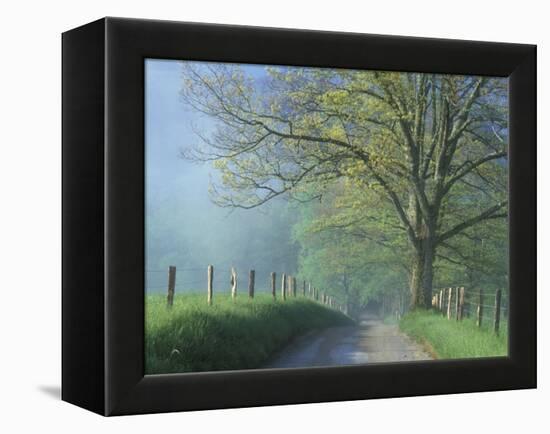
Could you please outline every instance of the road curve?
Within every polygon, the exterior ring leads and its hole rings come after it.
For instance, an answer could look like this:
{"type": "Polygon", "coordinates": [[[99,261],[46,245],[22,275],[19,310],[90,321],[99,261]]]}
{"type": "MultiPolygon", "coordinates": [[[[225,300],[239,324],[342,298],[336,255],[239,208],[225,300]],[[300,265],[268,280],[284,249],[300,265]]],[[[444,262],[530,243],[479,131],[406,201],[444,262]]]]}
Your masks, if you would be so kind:
{"type": "Polygon", "coordinates": [[[377,317],[367,314],[362,314],[356,326],[333,327],[310,333],[294,340],[264,367],[269,368],[287,368],[321,366],[334,366],[421,360],[429,360],[433,358],[410,338],[398,330],[398,326],[385,324],[377,317]]]}

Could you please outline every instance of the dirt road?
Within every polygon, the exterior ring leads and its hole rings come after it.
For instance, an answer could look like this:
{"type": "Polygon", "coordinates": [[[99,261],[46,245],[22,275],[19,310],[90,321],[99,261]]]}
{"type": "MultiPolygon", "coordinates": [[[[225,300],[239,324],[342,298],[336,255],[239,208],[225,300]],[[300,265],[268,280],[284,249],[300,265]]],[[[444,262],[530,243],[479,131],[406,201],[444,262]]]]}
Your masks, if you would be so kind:
{"type": "Polygon", "coordinates": [[[343,365],[419,360],[429,360],[433,358],[411,339],[399,331],[398,326],[385,324],[377,317],[364,313],[360,318],[357,326],[345,327],[334,327],[311,333],[296,339],[270,362],[266,368],[282,368],[343,365]]]}

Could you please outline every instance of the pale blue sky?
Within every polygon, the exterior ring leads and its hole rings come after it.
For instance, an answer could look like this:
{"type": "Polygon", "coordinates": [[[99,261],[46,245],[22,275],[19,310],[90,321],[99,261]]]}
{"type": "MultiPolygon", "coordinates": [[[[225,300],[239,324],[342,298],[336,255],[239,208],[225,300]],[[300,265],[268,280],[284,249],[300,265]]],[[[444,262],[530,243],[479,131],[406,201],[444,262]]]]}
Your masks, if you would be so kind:
{"type": "MultiPolygon", "coordinates": [[[[146,119],[145,123],[146,177],[146,182],[148,205],[157,205],[161,202],[173,198],[174,189],[178,189],[183,195],[207,188],[209,169],[185,161],[179,157],[179,151],[184,148],[197,143],[198,137],[194,134],[192,126],[200,126],[201,133],[205,134],[212,125],[210,121],[185,105],[180,98],[182,61],[153,59],[147,59],[145,71],[145,94],[146,119]],[[188,184],[191,179],[195,184],[194,189],[188,184]]],[[[241,65],[247,75],[258,78],[265,77],[265,70],[263,65],[241,65]]]]}

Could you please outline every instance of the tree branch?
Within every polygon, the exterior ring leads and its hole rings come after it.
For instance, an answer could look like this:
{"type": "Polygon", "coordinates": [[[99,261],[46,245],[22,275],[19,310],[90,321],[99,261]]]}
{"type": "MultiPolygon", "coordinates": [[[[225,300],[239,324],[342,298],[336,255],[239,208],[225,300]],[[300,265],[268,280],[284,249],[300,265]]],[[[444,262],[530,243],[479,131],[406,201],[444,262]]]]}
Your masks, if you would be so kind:
{"type": "MultiPolygon", "coordinates": [[[[486,210],[480,214],[465,221],[455,226],[451,229],[442,234],[440,234],[437,238],[436,244],[440,244],[450,238],[481,221],[486,220],[492,218],[496,218],[495,213],[500,210],[507,205],[508,201],[503,201],[486,210]]],[[[500,213],[499,216],[503,216],[500,213]]]]}
{"type": "Polygon", "coordinates": [[[481,165],[489,161],[497,159],[507,157],[507,152],[505,151],[489,154],[473,162],[465,162],[464,167],[448,180],[444,187],[444,194],[447,193],[456,182],[481,165]]]}

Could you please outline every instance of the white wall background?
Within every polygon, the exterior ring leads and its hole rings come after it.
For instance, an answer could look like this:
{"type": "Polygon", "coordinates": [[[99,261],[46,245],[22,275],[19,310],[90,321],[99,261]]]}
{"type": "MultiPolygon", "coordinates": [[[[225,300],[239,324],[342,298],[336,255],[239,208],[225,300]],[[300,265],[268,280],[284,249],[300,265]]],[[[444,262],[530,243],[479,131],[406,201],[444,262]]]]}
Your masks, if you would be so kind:
{"type": "Polygon", "coordinates": [[[344,0],[300,2],[296,0],[250,1],[240,0],[150,1],[132,0],[56,1],[4,1],[0,7],[0,178],[0,432],[33,432],[140,432],[263,433],[428,432],[464,433],[542,431],[549,425],[547,417],[549,399],[548,336],[550,315],[541,315],[549,299],[546,293],[550,278],[545,269],[549,261],[550,228],[545,223],[549,210],[550,171],[544,168],[550,161],[548,142],[549,59],[545,54],[546,43],[550,44],[545,3],[537,0],[507,1],[464,0],[451,2],[417,0],[367,1],[344,0]],[[60,401],[57,397],[60,383],[60,230],[61,32],[106,15],[131,17],[403,35],[530,43],[539,45],[539,189],[539,390],[379,400],[157,415],[105,419],[60,401]]]}

